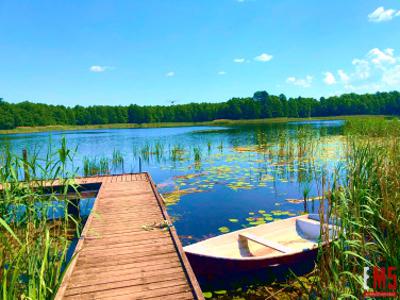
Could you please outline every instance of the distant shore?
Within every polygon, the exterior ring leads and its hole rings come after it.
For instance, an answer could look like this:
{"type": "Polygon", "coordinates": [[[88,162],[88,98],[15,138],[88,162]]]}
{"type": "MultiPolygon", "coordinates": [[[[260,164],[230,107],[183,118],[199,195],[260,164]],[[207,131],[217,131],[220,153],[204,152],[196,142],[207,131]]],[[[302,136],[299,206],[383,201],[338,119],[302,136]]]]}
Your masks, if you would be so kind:
{"type": "Polygon", "coordinates": [[[0,135],[9,134],[40,133],[38,132],[67,131],[73,131],[99,129],[124,129],[147,128],[179,127],[202,126],[222,126],[253,125],[273,123],[282,123],[298,121],[336,120],[343,120],[357,118],[383,118],[386,116],[380,115],[354,115],[350,116],[339,116],[323,117],[301,118],[279,118],[231,120],[227,119],[221,119],[212,121],[200,122],[169,122],[134,124],[136,123],[107,124],[85,125],[53,125],[47,126],[25,127],[18,127],[14,129],[6,130],[0,130],[0,135]]]}

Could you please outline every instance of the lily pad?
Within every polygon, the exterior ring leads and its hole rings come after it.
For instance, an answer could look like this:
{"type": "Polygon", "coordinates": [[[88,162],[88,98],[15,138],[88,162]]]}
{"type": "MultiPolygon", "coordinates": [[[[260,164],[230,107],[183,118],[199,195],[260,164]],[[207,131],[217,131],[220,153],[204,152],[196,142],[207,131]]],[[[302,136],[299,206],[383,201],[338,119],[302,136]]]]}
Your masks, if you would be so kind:
{"type": "Polygon", "coordinates": [[[228,227],[224,226],[221,227],[217,229],[222,233],[226,233],[230,232],[230,229],[228,227]]]}
{"type": "Polygon", "coordinates": [[[236,223],[240,220],[236,219],[233,218],[228,220],[233,223],[236,223]]]}

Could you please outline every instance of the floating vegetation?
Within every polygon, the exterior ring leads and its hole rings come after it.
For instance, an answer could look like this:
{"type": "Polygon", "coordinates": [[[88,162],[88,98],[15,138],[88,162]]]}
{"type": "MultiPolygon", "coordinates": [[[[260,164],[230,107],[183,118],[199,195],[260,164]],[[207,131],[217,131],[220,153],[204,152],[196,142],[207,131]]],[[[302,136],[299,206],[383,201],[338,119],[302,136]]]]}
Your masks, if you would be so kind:
{"type": "Polygon", "coordinates": [[[167,206],[172,205],[177,203],[183,195],[191,194],[196,193],[202,192],[202,190],[194,188],[188,188],[186,189],[178,189],[171,192],[163,193],[163,197],[164,201],[167,206]]]}
{"type": "MultiPolygon", "coordinates": [[[[291,211],[285,210],[287,211],[279,210],[271,210],[268,214],[265,209],[261,209],[256,212],[252,211],[248,213],[248,216],[242,219],[236,218],[231,218],[227,220],[231,223],[238,224],[242,227],[246,228],[247,227],[262,225],[272,221],[281,219],[283,217],[292,217],[297,215],[297,214],[291,211]]],[[[220,231],[220,227],[218,230],[220,231]]]]}
{"type": "MultiPolygon", "coordinates": [[[[198,188],[204,191],[211,190],[217,185],[222,185],[234,191],[244,191],[259,188],[277,189],[277,183],[290,185],[295,182],[303,182],[304,186],[319,174],[327,172],[324,168],[334,168],[328,163],[332,160],[341,161],[343,153],[343,138],[324,136],[313,138],[306,130],[296,132],[296,137],[285,134],[280,134],[276,143],[271,140],[257,145],[241,145],[236,141],[232,142],[232,148],[224,154],[220,152],[212,153],[205,158],[201,157],[201,150],[200,146],[193,147],[195,164],[187,166],[183,165],[178,166],[174,165],[164,168],[187,172],[193,168],[198,171],[201,162],[202,176],[189,176],[196,173],[188,173],[186,177],[175,177],[177,186],[198,188]],[[304,141],[297,141],[300,137],[304,141]]],[[[179,145],[175,145],[171,151],[172,161],[183,162],[188,159],[183,148],[179,145]]],[[[223,148],[222,140],[217,148],[223,148]]],[[[259,135],[260,140],[264,140],[264,135],[259,135]]]]}
{"type": "Polygon", "coordinates": [[[221,227],[217,229],[222,233],[226,233],[230,232],[230,229],[228,227],[224,226],[221,227]]]}

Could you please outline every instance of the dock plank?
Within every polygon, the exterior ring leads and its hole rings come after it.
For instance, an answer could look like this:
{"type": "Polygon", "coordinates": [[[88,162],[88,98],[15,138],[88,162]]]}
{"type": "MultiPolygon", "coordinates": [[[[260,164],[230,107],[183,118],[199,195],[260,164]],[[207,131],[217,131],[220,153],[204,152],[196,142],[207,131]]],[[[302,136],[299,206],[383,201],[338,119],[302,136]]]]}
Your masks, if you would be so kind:
{"type": "Polygon", "coordinates": [[[130,174],[124,174],[84,178],[77,179],[79,185],[88,182],[101,184],[95,203],[75,250],[75,257],[65,275],[55,299],[198,299],[204,299],[196,279],[184,253],[174,227],[159,226],[161,223],[172,224],[163,203],[148,173],[130,174]]]}

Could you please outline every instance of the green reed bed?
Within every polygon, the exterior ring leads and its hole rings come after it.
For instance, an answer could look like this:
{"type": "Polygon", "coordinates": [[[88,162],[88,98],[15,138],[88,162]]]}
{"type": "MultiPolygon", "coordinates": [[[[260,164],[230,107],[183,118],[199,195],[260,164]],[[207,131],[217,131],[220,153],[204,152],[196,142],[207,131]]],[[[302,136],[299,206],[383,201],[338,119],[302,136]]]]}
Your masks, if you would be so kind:
{"type": "MultiPolygon", "coordinates": [[[[340,218],[342,226],[337,238],[327,250],[322,253],[317,269],[319,277],[318,290],[322,297],[336,298],[347,297],[358,299],[363,295],[363,279],[364,267],[371,267],[370,277],[372,278],[372,267],[376,266],[385,267],[392,266],[400,270],[400,138],[398,121],[369,121],[363,124],[358,121],[347,124],[349,137],[345,179],[336,181],[329,198],[330,213],[340,218]],[[379,132],[376,128],[380,129],[385,130],[379,132]],[[358,138],[354,137],[357,132],[358,138]]],[[[368,283],[372,288],[372,282],[368,283]]]]}
{"type": "Polygon", "coordinates": [[[370,118],[366,119],[360,118],[362,119],[355,119],[347,121],[345,127],[345,132],[350,135],[357,136],[379,137],[400,136],[400,122],[398,118],[378,119],[370,118]]]}
{"type": "Polygon", "coordinates": [[[67,192],[77,188],[72,181],[73,175],[68,170],[68,166],[72,159],[71,153],[66,147],[65,139],[59,149],[50,150],[44,159],[40,159],[35,155],[30,156],[27,160],[12,154],[8,149],[1,149],[0,156],[0,279],[0,299],[52,299],[55,295],[67,263],[67,252],[71,239],[80,229],[80,220],[73,216],[68,214],[67,205],[62,206],[64,210],[64,217],[49,221],[47,217],[48,211],[54,208],[53,200],[68,203],[67,192]],[[57,191],[50,189],[47,185],[57,180],[64,187],[57,191]],[[25,180],[21,182],[25,173],[25,180]]]}

